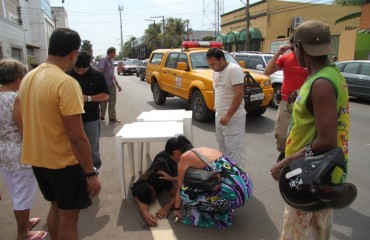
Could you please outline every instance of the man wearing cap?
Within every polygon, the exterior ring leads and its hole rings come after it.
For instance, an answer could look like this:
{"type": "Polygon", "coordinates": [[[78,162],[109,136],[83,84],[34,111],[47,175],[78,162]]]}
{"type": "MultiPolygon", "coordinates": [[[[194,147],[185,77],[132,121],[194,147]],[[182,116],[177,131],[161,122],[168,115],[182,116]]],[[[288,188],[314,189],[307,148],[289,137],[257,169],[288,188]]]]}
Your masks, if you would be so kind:
{"type": "MultiPolygon", "coordinates": [[[[302,24],[295,30],[294,39],[295,46],[294,51],[301,66],[307,68],[309,76],[301,87],[295,102],[289,128],[289,132],[286,144],[286,158],[274,165],[270,171],[274,179],[279,179],[281,170],[295,160],[310,152],[314,154],[322,154],[337,146],[342,147],[345,157],[346,163],[348,163],[349,115],[348,100],[348,88],[345,80],[335,66],[329,63],[328,54],[335,54],[331,47],[331,40],[330,29],[325,23],[312,20],[302,24]]],[[[287,205],[284,214],[284,224],[281,239],[329,239],[331,233],[333,210],[329,209],[314,212],[302,211],[287,205]]],[[[337,167],[329,177],[328,181],[332,183],[342,183],[345,179],[345,174],[337,167]]]]}
{"type": "Polygon", "coordinates": [[[84,103],[84,109],[85,113],[82,114],[83,125],[85,133],[89,140],[91,149],[91,154],[94,166],[97,170],[100,168],[102,163],[101,161],[99,149],[100,127],[100,110],[99,106],[101,101],[107,101],[110,97],[108,87],[103,74],[99,71],[91,67],[90,64],[92,58],[90,54],[83,51],[78,53],[78,57],[76,63],[74,67],[68,74],[77,80],[81,87],[83,95],[84,103]]]}
{"type": "Polygon", "coordinates": [[[292,51],[294,50],[294,39],[292,34],[289,39],[289,44],[280,46],[279,50],[275,54],[271,60],[268,63],[263,74],[270,75],[274,73],[279,70],[283,70],[283,74],[284,78],[282,84],[280,96],[281,96],[275,123],[274,136],[275,134],[276,147],[279,153],[280,153],[277,159],[277,161],[284,159],[285,155],[285,149],[287,136],[287,132],[291,114],[290,108],[288,108],[288,104],[290,99],[293,95],[301,86],[307,77],[307,70],[300,66],[295,55],[292,51]]]}

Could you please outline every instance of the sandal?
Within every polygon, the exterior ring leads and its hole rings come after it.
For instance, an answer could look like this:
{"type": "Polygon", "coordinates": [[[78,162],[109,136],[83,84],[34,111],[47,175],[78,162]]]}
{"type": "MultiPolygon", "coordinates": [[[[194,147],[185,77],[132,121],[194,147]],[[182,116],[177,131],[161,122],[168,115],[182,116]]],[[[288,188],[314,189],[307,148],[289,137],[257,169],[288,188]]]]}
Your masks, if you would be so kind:
{"type": "Polygon", "coordinates": [[[31,231],[41,220],[41,218],[39,217],[35,217],[37,218],[30,218],[28,224],[28,231],[31,231]]]}
{"type": "Polygon", "coordinates": [[[35,233],[29,237],[31,238],[26,239],[29,240],[41,240],[45,239],[48,234],[47,232],[43,231],[36,231],[34,232],[29,232],[31,233],[35,233]]]}

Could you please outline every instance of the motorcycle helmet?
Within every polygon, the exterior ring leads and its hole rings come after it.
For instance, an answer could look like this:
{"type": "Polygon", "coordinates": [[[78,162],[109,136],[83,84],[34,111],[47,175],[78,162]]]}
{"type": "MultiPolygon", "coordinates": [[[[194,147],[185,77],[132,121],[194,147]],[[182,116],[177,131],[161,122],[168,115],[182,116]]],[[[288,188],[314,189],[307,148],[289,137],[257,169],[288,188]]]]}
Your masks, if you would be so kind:
{"type": "Polygon", "coordinates": [[[351,183],[346,183],[336,184],[331,182],[331,174],[335,167],[339,167],[346,173],[346,168],[343,151],[340,147],[337,147],[321,155],[307,155],[294,161],[289,165],[283,168],[279,181],[279,189],[282,196],[286,203],[294,208],[306,211],[316,211],[329,208],[338,209],[349,206],[355,199],[357,195],[357,188],[351,183]]]}

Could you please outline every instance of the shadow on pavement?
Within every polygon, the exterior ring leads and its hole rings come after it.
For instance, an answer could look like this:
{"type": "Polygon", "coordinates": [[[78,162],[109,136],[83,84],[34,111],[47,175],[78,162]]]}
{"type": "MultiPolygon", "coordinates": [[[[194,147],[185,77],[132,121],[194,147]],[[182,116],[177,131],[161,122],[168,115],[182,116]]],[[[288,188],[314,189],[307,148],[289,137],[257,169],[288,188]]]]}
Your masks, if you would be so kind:
{"type": "Polygon", "coordinates": [[[98,216],[98,213],[101,206],[100,203],[100,199],[99,197],[95,197],[91,206],[88,208],[80,212],[79,227],[78,225],[80,239],[81,238],[82,239],[85,237],[90,237],[104,228],[110,220],[110,216],[106,215],[100,216],[98,216]],[[92,223],[94,224],[89,224],[92,223]]]}
{"type": "Polygon", "coordinates": [[[171,225],[176,236],[177,240],[199,239],[279,239],[280,233],[271,220],[262,203],[256,198],[252,197],[250,201],[243,207],[235,210],[235,213],[233,225],[227,229],[201,228],[193,227],[171,222],[171,225]]]}
{"type": "Polygon", "coordinates": [[[275,127],[275,121],[267,117],[261,116],[247,116],[246,123],[246,133],[251,133],[262,134],[266,133],[273,132],[275,127]]]}
{"type": "MultiPolygon", "coordinates": [[[[131,189],[128,189],[127,199],[123,200],[121,205],[119,209],[119,212],[117,222],[117,226],[122,226],[124,231],[150,231],[150,229],[144,221],[141,216],[131,193],[131,189]]],[[[131,187],[133,183],[133,178],[132,178],[129,186],[131,187]]]]}
{"type": "Polygon", "coordinates": [[[335,210],[333,217],[333,228],[332,235],[338,239],[344,240],[357,239],[367,239],[370,234],[370,228],[368,227],[364,228],[364,226],[370,226],[370,218],[363,214],[354,210],[350,207],[340,210],[335,210]],[[340,232],[344,228],[350,228],[352,234],[351,236],[347,236],[340,232]]]}

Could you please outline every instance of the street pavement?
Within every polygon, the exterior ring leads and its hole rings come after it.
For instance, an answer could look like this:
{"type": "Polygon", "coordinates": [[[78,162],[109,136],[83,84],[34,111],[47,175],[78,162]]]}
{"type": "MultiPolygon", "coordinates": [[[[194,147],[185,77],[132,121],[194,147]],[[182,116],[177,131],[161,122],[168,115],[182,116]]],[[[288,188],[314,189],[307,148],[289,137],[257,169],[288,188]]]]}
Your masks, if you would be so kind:
{"type": "MultiPolygon", "coordinates": [[[[271,240],[279,239],[283,218],[284,203],[278,190],[278,184],[271,177],[269,171],[277,156],[274,144],[273,132],[276,109],[271,108],[261,117],[247,117],[245,140],[247,148],[247,163],[246,170],[252,179],[254,187],[253,196],[247,204],[236,211],[233,225],[227,229],[208,229],[191,227],[172,222],[172,213],[168,219],[159,221],[159,226],[154,228],[148,228],[141,218],[130,191],[126,200],[122,200],[118,176],[118,166],[115,156],[114,136],[124,124],[134,122],[136,118],[141,112],[156,109],[187,109],[186,101],[178,98],[168,99],[165,105],[159,106],[154,104],[149,85],[135,76],[116,76],[124,90],[118,94],[117,107],[118,118],[122,120],[122,124],[115,124],[103,123],[101,130],[101,154],[103,163],[99,177],[102,184],[102,189],[99,197],[93,199],[93,206],[80,212],[79,231],[80,239],[110,239],[167,240],[210,239],[214,240],[229,239],[271,240]]],[[[335,211],[332,239],[367,239],[370,233],[369,186],[369,169],[370,141],[369,137],[370,101],[351,100],[351,112],[350,163],[348,181],[354,183],[358,189],[358,196],[355,202],[348,208],[335,211]]],[[[16,239],[16,226],[7,189],[1,179],[0,184],[0,190],[2,198],[0,202],[0,240],[16,239]]],[[[217,148],[214,132],[214,122],[202,123],[193,121],[193,146],[207,146],[217,148]]],[[[42,220],[35,230],[46,229],[46,219],[49,207],[49,203],[44,200],[39,191],[30,215],[33,217],[40,216],[42,220]]],[[[153,212],[168,200],[167,194],[163,193],[160,198],[151,208],[153,212]]],[[[150,151],[152,156],[164,148],[164,143],[152,143],[150,151]]],[[[125,175],[130,174],[129,168],[125,168],[125,175]]],[[[133,181],[127,176],[126,181],[133,181]]]]}

